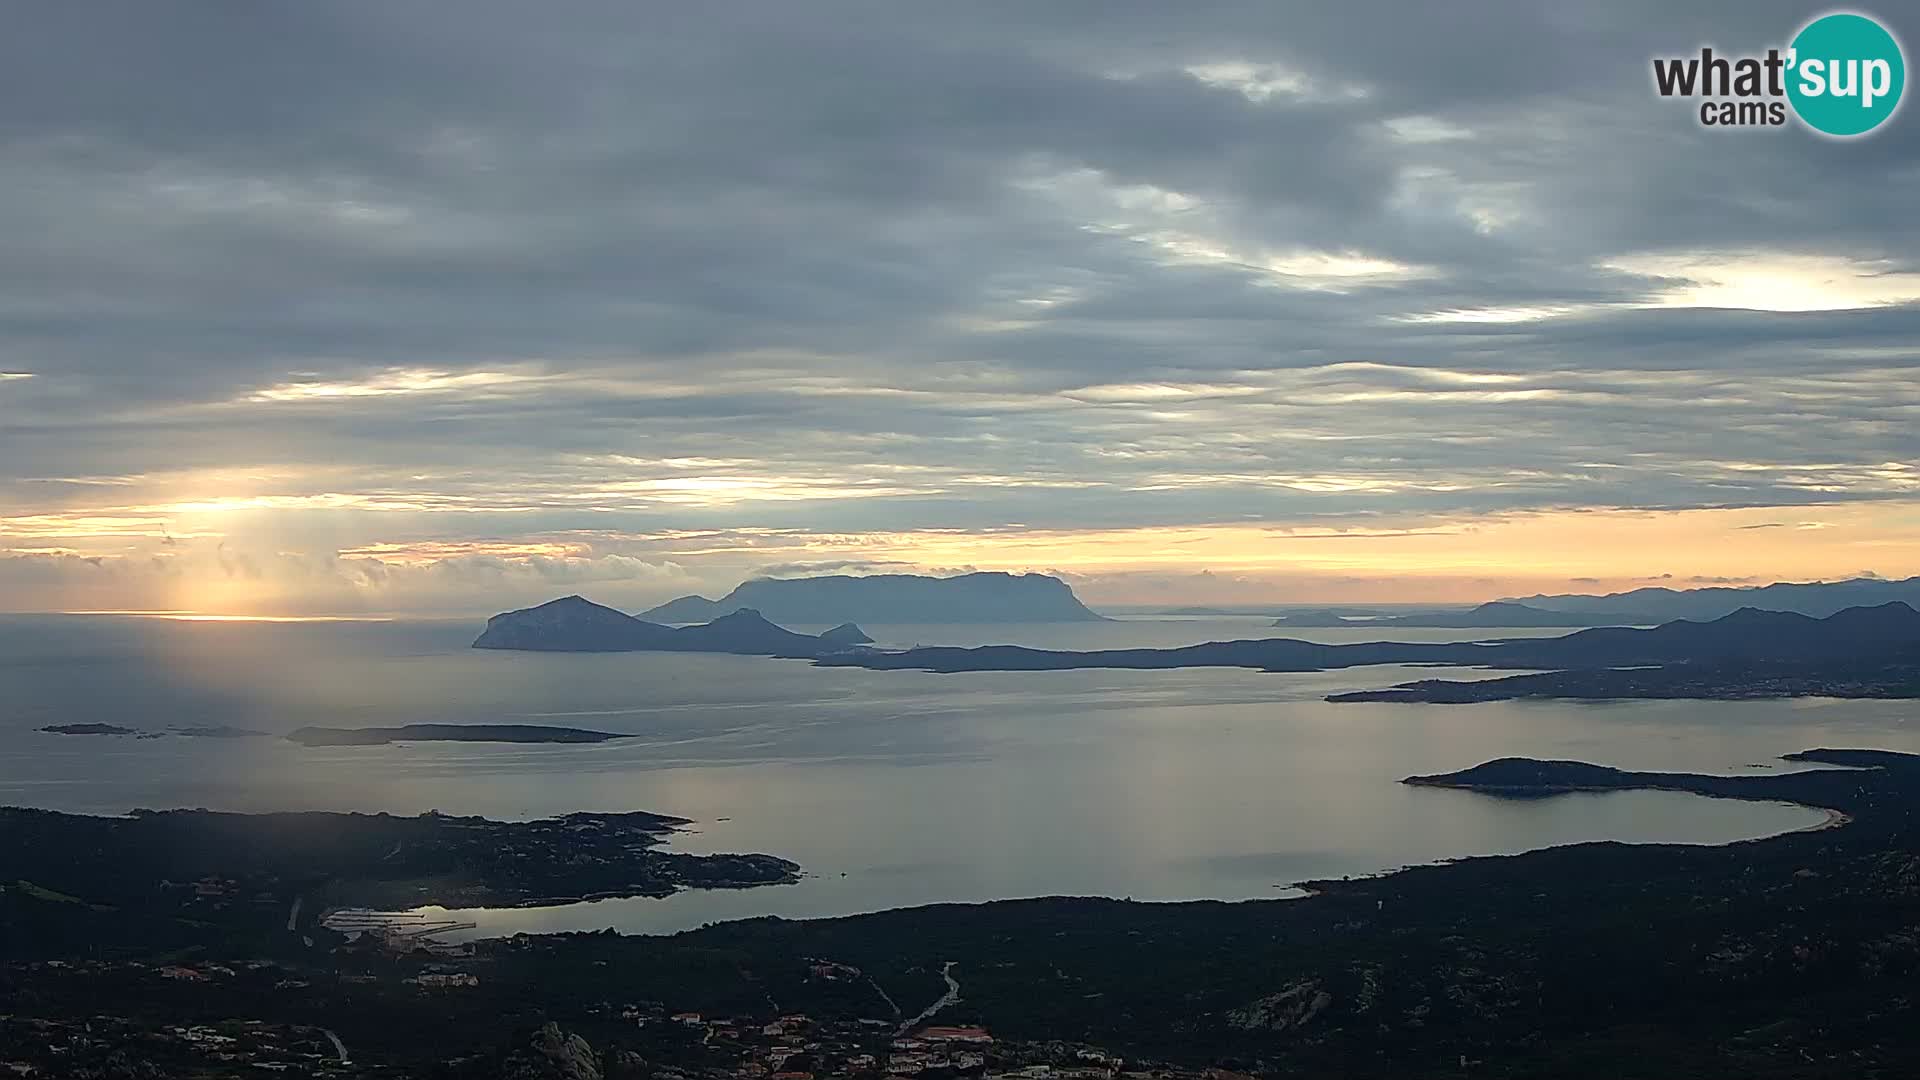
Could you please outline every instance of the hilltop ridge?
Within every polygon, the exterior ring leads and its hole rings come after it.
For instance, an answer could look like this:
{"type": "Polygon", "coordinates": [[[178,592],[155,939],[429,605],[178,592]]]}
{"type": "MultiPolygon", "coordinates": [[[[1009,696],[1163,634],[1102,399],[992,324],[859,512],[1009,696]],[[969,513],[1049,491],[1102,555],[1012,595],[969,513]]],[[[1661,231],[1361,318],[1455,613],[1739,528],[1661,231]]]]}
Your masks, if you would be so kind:
{"type": "Polygon", "coordinates": [[[1245,639],[1166,649],[1149,648],[1070,651],[999,645],[974,648],[926,647],[895,652],[869,651],[821,658],[823,664],[949,672],[991,670],[1058,670],[1096,668],[1164,669],[1217,666],[1279,671],[1313,671],[1379,664],[1431,663],[1517,669],[1572,669],[1730,662],[1859,662],[1867,659],[1912,660],[1920,657],[1920,613],[1905,603],[1893,602],[1873,607],[1847,609],[1822,620],[1794,613],[1744,609],[1707,623],[1678,620],[1649,628],[1610,627],[1586,629],[1558,637],[1436,643],[1384,641],[1332,644],[1289,638],[1245,639]]]}
{"type": "Polygon", "coordinates": [[[1692,589],[1650,587],[1609,594],[1538,594],[1504,601],[1544,610],[1575,614],[1629,612],[1653,617],[1656,622],[1672,619],[1715,619],[1746,607],[1824,617],[1852,607],[1874,606],[1894,601],[1920,605],[1920,576],[1897,580],[1865,576],[1830,582],[1779,582],[1754,586],[1715,586],[1692,589]]]}
{"type": "Polygon", "coordinates": [[[949,577],[902,574],[857,576],[842,575],[790,578],[757,578],[742,583],[717,601],[694,595],[681,597],[638,614],[641,619],[661,623],[704,622],[743,607],[754,608],[776,623],[820,625],[847,623],[889,624],[940,623],[1071,622],[1102,621],[1103,617],[1084,607],[1067,583],[1052,575],[978,572],[949,577]]]}
{"type": "Polygon", "coordinates": [[[649,651],[706,652],[793,658],[813,658],[856,647],[869,640],[856,624],[846,623],[818,636],[787,631],[752,609],[740,608],[698,625],[673,627],[643,620],[573,594],[529,608],[494,615],[470,647],[478,649],[565,652],[614,652],[649,651]]]}

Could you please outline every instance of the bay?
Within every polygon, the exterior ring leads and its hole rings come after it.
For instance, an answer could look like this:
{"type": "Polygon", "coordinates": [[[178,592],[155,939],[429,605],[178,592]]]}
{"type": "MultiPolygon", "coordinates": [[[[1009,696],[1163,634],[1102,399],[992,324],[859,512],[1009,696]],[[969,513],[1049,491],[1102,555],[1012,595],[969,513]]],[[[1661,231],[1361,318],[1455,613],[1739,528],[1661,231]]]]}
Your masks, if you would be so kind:
{"type": "MultiPolygon", "coordinates": [[[[1291,675],[1224,669],[938,674],[813,667],[803,662],[685,654],[548,655],[470,651],[475,621],[225,623],[105,616],[0,616],[0,802],[98,814],[177,805],[243,811],[315,809],[537,817],[577,810],[651,810],[695,819],[672,850],[766,852],[799,861],[808,874],[798,885],[465,914],[485,933],[610,927],[660,933],[751,915],[826,916],[925,903],[1066,894],[1161,900],[1282,897],[1294,881],[1589,840],[1724,843],[1820,824],[1818,811],[1661,792],[1610,793],[1520,802],[1400,785],[1398,779],[1510,755],[1573,758],[1630,768],[1731,772],[1788,767],[1776,755],[1823,744],[1920,750],[1911,702],[1510,702],[1464,706],[1324,703],[1324,694],[1428,676],[1483,678],[1488,672],[1380,667],[1291,675]],[[301,725],[362,726],[428,723],[545,723],[633,734],[635,738],[585,746],[430,743],[308,749],[277,737],[301,725]],[[151,731],[232,725],[266,734],[231,738],[56,736],[36,727],[97,721],[151,731]]],[[[1175,645],[1243,636],[1447,640],[1544,632],[1269,628],[1262,619],[1128,619],[1088,625],[867,627],[886,645],[1020,643],[1059,648],[1175,645]]]]}

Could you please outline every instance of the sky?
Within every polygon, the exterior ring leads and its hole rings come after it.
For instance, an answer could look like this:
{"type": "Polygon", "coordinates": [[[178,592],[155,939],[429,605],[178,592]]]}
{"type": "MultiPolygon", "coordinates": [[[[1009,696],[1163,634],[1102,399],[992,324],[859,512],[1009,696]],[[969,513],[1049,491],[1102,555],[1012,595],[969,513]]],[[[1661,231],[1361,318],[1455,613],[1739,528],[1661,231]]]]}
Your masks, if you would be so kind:
{"type": "Polygon", "coordinates": [[[225,613],[486,612],[575,592],[631,608],[765,574],[986,569],[1061,573],[1092,603],[1473,601],[1536,592],[1920,573],[1920,124],[1909,107],[1869,138],[1835,142],[1801,129],[1713,130],[1651,89],[1651,57],[1781,45],[1819,9],[1802,4],[1106,2],[423,3],[227,4],[126,1],[39,6],[0,35],[0,610],[168,610],[225,613]]]}

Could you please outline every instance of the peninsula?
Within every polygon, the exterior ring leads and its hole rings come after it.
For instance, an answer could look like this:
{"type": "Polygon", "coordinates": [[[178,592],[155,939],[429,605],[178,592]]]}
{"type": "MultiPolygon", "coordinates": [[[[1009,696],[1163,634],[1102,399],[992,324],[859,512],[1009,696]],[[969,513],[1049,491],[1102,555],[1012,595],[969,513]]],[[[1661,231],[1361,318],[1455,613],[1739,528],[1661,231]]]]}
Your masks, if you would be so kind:
{"type": "Polygon", "coordinates": [[[747,887],[796,881],[799,866],[769,855],[691,855],[656,850],[686,819],[651,813],[578,813],[536,821],[508,822],[431,813],[415,817],[352,813],[233,814],[200,810],[136,811],[125,817],[102,817],[0,807],[0,848],[11,853],[3,879],[30,882],[39,890],[86,899],[81,911],[42,910],[55,920],[48,933],[90,907],[117,912],[132,928],[148,927],[157,943],[179,937],[181,918],[244,927],[288,922],[287,907],[302,896],[309,905],[376,908],[514,906],[606,897],[665,896],[683,888],[747,887]]]}
{"type": "Polygon", "coordinates": [[[1335,693],[1325,699],[1334,703],[1383,702],[1458,704],[1527,699],[1621,700],[1628,699],[1687,699],[1726,700],[1810,697],[1894,699],[1920,698],[1920,659],[1865,659],[1818,664],[1786,663],[1677,664],[1656,667],[1594,668],[1524,674],[1485,680],[1415,680],[1384,689],[1335,693]]]}

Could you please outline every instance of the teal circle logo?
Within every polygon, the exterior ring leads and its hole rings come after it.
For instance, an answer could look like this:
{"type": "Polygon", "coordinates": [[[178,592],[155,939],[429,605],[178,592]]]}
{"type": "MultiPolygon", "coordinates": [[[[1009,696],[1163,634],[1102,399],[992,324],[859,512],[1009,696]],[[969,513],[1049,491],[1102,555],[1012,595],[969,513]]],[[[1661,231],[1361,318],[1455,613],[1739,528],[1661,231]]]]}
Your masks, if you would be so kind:
{"type": "Polygon", "coordinates": [[[1874,19],[1856,13],[1834,13],[1817,18],[1801,29],[1790,44],[1787,94],[1797,116],[1812,129],[1832,137],[1852,137],[1870,132],[1888,120],[1899,107],[1904,87],[1904,59],[1898,40],[1874,19]]]}

